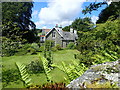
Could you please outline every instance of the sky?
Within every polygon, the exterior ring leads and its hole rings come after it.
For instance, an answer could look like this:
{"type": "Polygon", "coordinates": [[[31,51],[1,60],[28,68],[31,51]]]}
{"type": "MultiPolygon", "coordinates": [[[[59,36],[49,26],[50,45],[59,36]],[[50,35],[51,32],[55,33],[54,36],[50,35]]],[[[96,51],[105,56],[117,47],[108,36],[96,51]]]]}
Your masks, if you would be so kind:
{"type": "Polygon", "coordinates": [[[36,27],[36,28],[40,29],[44,28],[51,29],[57,24],[62,26],[63,27],[70,25],[75,19],[81,17],[79,18],[91,17],[92,22],[94,23],[98,20],[98,16],[102,9],[104,9],[106,6],[105,5],[100,8],[96,11],[94,11],[90,14],[85,14],[87,15],[82,14],[82,10],[86,8],[84,7],[87,6],[92,2],[87,2],[84,0],[55,0],[49,1],[51,0],[47,1],[48,0],[44,1],[39,1],[35,0],[33,5],[35,6],[32,9],[32,18],[31,20],[35,23],[36,27]]]}

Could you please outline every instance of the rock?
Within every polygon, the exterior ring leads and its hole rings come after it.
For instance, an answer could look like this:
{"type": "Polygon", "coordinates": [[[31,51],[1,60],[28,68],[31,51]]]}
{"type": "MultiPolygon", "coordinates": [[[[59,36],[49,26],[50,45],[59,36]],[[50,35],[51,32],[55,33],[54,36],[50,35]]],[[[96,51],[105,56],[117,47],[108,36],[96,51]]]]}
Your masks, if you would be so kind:
{"type": "MultiPolygon", "coordinates": [[[[97,82],[101,83],[105,83],[107,81],[111,81],[109,82],[114,83],[119,81],[118,78],[119,67],[119,63],[118,60],[113,62],[108,62],[96,65],[93,65],[89,68],[91,69],[89,69],[81,76],[76,79],[75,79],[72,81],[71,81],[69,85],[66,86],[69,88],[84,88],[87,87],[83,84],[86,82],[89,83],[93,83],[91,82],[97,80],[97,82]]],[[[119,86],[119,82],[117,85],[119,86]]]]}

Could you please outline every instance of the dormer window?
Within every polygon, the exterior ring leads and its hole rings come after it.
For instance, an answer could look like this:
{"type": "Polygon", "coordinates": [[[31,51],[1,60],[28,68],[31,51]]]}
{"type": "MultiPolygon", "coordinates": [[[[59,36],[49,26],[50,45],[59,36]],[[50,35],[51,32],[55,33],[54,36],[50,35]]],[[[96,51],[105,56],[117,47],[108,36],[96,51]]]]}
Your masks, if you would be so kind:
{"type": "Polygon", "coordinates": [[[52,35],[52,37],[55,37],[55,32],[53,32],[52,35]]]}

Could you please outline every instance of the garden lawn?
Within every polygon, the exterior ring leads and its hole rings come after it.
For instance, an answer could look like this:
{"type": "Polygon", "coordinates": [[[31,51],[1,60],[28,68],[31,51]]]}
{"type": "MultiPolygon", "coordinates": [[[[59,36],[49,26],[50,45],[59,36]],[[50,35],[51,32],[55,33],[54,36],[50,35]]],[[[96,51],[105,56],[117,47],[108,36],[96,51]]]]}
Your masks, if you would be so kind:
{"type": "MultiPolygon", "coordinates": [[[[15,65],[15,62],[19,62],[21,63],[28,64],[32,61],[37,60],[39,60],[39,55],[25,55],[21,56],[16,56],[4,57],[2,58],[2,62],[3,68],[9,69],[12,68],[17,69],[15,65]]],[[[53,58],[53,63],[56,64],[61,65],[62,61],[64,61],[67,65],[72,63],[72,60],[75,60],[80,61],[74,58],[74,54],[78,54],[80,52],[76,50],[61,50],[53,53],[52,52],[53,58]]],[[[53,81],[56,82],[65,82],[64,77],[67,78],[66,74],[58,69],[56,68],[54,68],[50,73],[51,76],[53,81]]],[[[42,85],[46,83],[47,83],[47,81],[44,73],[41,73],[37,74],[33,74],[29,77],[31,78],[34,85],[42,85]]],[[[6,88],[17,88],[24,87],[22,82],[19,80],[18,79],[17,83],[15,82],[11,82],[11,85],[6,86],[6,88]]]]}

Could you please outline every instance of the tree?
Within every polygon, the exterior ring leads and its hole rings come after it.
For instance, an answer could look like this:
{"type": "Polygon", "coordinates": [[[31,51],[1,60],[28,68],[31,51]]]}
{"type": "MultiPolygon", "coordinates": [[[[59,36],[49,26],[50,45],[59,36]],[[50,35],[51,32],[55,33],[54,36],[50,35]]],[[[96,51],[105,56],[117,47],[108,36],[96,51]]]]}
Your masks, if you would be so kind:
{"type": "Polygon", "coordinates": [[[109,6],[106,1],[105,2],[95,3],[97,2],[92,3],[88,6],[86,6],[84,10],[81,12],[84,14],[90,13],[90,15],[93,10],[97,10],[99,8],[103,6],[101,5],[107,5],[107,7],[101,11],[100,15],[99,13],[99,18],[97,22],[98,23],[103,23],[107,21],[111,16],[114,16],[114,19],[112,20],[118,19],[116,18],[120,17],[120,13],[119,15],[120,11],[120,2],[111,2],[111,3],[109,6]]]}
{"type": "Polygon", "coordinates": [[[102,10],[100,14],[99,13],[99,18],[97,22],[98,23],[103,23],[107,21],[111,16],[114,16],[114,19],[113,20],[117,19],[119,17],[120,9],[120,2],[112,2],[109,6],[102,10]]]}
{"type": "Polygon", "coordinates": [[[102,5],[107,5],[107,4],[106,0],[105,2],[101,2],[97,3],[96,2],[92,3],[89,4],[91,5],[84,7],[86,8],[82,10],[82,13],[85,14],[90,13],[90,15],[92,11],[95,10],[96,10],[100,7],[102,7],[102,5]]]}
{"type": "Polygon", "coordinates": [[[71,25],[72,28],[78,31],[84,31],[82,32],[90,31],[92,29],[93,25],[93,24],[90,18],[87,17],[82,19],[80,18],[75,19],[71,25]]]}
{"type": "Polygon", "coordinates": [[[13,40],[13,41],[26,42],[31,42],[35,41],[36,37],[35,28],[36,27],[34,23],[30,20],[31,16],[32,10],[31,10],[33,6],[33,2],[3,2],[2,5],[2,17],[3,15],[2,20],[2,36],[4,36],[13,40]]]}
{"type": "Polygon", "coordinates": [[[65,27],[64,26],[63,31],[70,31],[70,29],[71,25],[65,27]]]}

